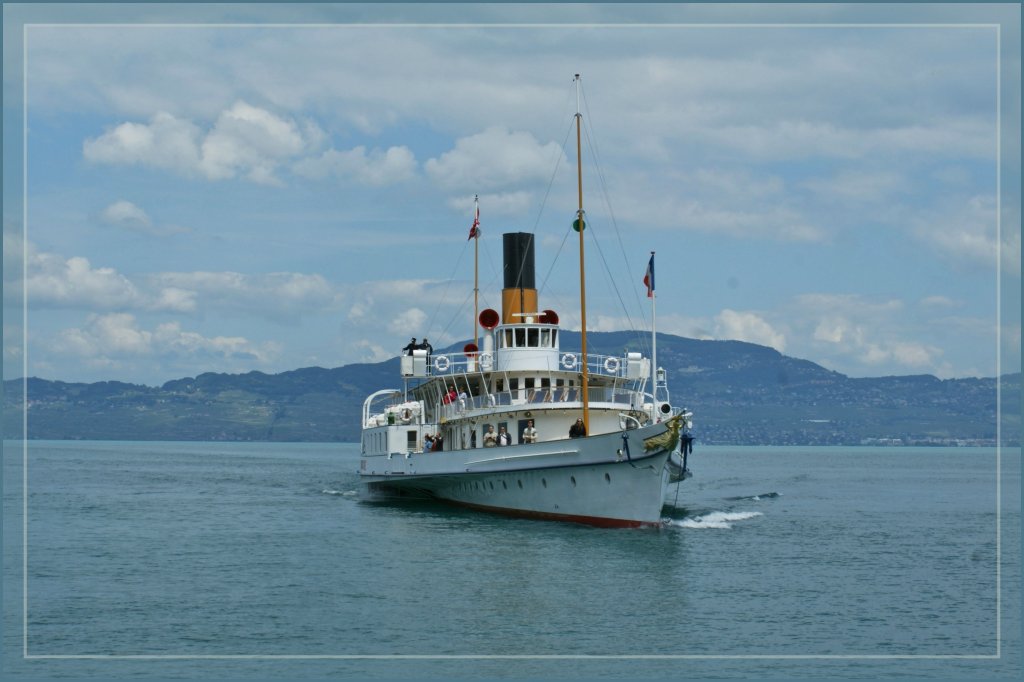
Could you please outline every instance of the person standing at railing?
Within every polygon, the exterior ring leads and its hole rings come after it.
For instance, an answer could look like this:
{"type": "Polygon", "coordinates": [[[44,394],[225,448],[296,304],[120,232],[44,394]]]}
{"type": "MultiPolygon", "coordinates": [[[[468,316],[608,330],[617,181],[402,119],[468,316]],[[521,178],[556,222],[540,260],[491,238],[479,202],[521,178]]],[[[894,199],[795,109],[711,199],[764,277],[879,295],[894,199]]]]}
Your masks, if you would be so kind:
{"type": "Polygon", "coordinates": [[[528,420],[527,427],[523,430],[522,439],[523,443],[536,443],[537,431],[532,420],[528,420]]]}
{"type": "Polygon", "coordinates": [[[570,438],[586,437],[586,428],[583,422],[582,418],[578,418],[574,424],[570,427],[569,434],[570,438]]]}
{"type": "Polygon", "coordinates": [[[507,432],[504,426],[502,426],[498,435],[498,446],[506,446],[510,445],[510,436],[507,432]]]}
{"type": "Polygon", "coordinates": [[[485,448],[488,447],[495,447],[497,444],[497,434],[495,433],[493,425],[489,425],[487,431],[484,436],[483,443],[485,448]]]}

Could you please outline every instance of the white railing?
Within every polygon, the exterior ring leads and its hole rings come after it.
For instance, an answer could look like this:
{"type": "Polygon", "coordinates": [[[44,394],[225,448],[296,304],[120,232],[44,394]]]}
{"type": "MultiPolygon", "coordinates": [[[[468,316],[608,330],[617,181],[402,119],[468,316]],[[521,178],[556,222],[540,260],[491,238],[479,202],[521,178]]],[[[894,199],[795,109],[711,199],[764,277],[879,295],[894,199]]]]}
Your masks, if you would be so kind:
{"type": "MultiPolygon", "coordinates": [[[[451,402],[440,401],[440,416],[446,419],[460,417],[477,410],[492,410],[504,407],[514,407],[527,410],[532,405],[539,407],[548,407],[557,405],[574,406],[582,404],[582,387],[545,387],[543,388],[509,390],[478,396],[470,396],[463,394],[451,402]]],[[[623,409],[642,409],[644,396],[641,392],[621,388],[597,387],[588,389],[588,402],[592,404],[597,403],[612,403],[618,405],[623,409]]]]}
{"type": "MultiPolygon", "coordinates": [[[[402,356],[402,372],[404,376],[438,377],[494,371],[501,371],[496,362],[497,354],[492,350],[472,354],[460,353],[443,353],[416,357],[410,356],[402,356]]],[[[631,378],[640,378],[631,374],[629,361],[625,358],[617,356],[596,354],[588,354],[587,359],[588,374],[612,377],[631,378]]],[[[545,371],[558,371],[577,372],[582,370],[582,353],[571,351],[561,352],[557,353],[557,366],[546,368],[545,371]]],[[[502,349],[501,354],[514,354],[517,349],[502,349]]],[[[535,352],[536,348],[522,350],[535,352]]]]}

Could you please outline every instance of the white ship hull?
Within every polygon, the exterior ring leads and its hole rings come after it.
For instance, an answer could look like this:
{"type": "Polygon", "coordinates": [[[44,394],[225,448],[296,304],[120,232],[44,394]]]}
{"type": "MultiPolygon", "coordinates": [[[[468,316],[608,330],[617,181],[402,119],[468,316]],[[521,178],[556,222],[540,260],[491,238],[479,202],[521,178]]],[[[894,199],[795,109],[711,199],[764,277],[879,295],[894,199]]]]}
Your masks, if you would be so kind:
{"type": "Polygon", "coordinates": [[[419,497],[444,501],[467,507],[517,516],[579,522],[604,527],[634,527],[659,524],[670,472],[665,464],[678,440],[678,421],[671,420],[626,432],[629,437],[625,442],[621,433],[608,433],[587,438],[566,439],[541,443],[440,452],[402,453],[363,457],[360,470],[365,496],[370,499],[419,497]]]}

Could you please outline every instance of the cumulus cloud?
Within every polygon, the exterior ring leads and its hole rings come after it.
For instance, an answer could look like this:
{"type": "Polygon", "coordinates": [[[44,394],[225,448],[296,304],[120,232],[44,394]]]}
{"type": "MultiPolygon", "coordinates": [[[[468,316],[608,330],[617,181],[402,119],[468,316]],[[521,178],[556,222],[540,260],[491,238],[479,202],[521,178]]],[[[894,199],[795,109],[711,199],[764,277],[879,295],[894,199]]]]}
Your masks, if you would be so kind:
{"type": "Polygon", "coordinates": [[[502,126],[493,126],[479,133],[456,140],[454,148],[426,162],[425,169],[429,177],[443,189],[461,189],[473,187],[489,190],[549,179],[557,160],[565,158],[559,145],[553,141],[542,145],[531,133],[514,131],[502,126]]]}
{"type": "Polygon", "coordinates": [[[170,225],[156,225],[144,209],[129,201],[125,200],[118,200],[104,208],[99,215],[100,221],[107,225],[140,233],[158,236],[165,236],[187,232],[188,229],[170,225]]]}
{"type": "Polygon", "coordinates": [[[146,212],[131,202],[124,200],[120,200],[106,207],[101,213],[101,218],[109,224],[127,227],[134,229],[146,229],[152,227],[152,222],[146,212]]]}
{"type": "Polygon", "coordinates": [[[56,254],[43,253],[30,249],[27,262],[24,281],[29,305],[34,306],[58,308],[71,308],[75,307],[113,309],[144,306],[147,298],[131,281],[111,268],[94,268],[87,258],[79,257],[65,258],[56,254]]]}
{"type": "Polygon", "coordinates": [[[640,171],[622,174],[614,184],[622,188],[615,209],[619,216],[656,228],[693,230],[742,237],[754,237],[796,242],[818,242],[826,239],[826,233],[802,208],[792,205],[793,199],[783,180],[775,175],[756,176],[747,171],[708,167],[689,172],[671,172],[662,177],[652,177],[640,171]]]}
{"type": "Polygon", "coordinates": [[[92,162],[120,165],[145,165],[186,174],[194,173],[200,162],[200,142],[203,132],[191,121],[179,119],[168,113],[160,112],[153,116],[148,124],[127,122],[117,126],[95,139],[87,139],[83,144],[83,154],[85,159],[92,162]]]}
{"type": "Polygon", "coordinates": [[[280,184],[276,172],[281,165],[314,148],[322,142],[323,134],[311,123],[301,126],[294,121],[238,100],[233,106],[222,112],[209,130],[204,132],[197,124],[165,112],[156,113],[148,123],[125,122],[94,138],[87,139],[83,145],[83,156],[87,161],[119,165],[143,165],[212,180],[222,180],[240,177],[262,184],[280,184]]]}
{"type": "Polygon", "coordinates": [[[63,329],[53,340],[46,343],[52,351],[78,357],[101,366],[116,366],[119,362],[144,357],[173,356],[187,356],[192,359],[210,357],[263,364],[271,361],[278,349],[274,344],[255,344],[242,337],[215,336],[207,338],[195,332],[184,330],[178,322],[159,323],[154,329],[143,329],[133,315],[126,313],[91,314],[82,327],[63,329]]]}
{"type": "MultiPolygon", "coordinates": [[[[58,254],[42,252],[29,245],[24,281],[30,306],[43,308],[80,309],[96,311],[129,311],[195,313],[215,312],[257,316],[278,321],[293,320],[299,316],[338,309],[345,295],[321,275],[289,272],[246,274],[234,272],[206,272],[156,273],[130,278],[109,267],[95,267],[88,259],[78,256],[67,258],[58,254]]],[[[12,278],[5,270],[5,296],[20,295],[21,280],[12,278]]],[[[14,246],[19,240],[11,238],[5,246],[14,246]]]]}
{"type": "Polygon", "coordinates": [[[364,146],[358,146],[349,151],[327,150],[321,156],[302,160],[295,163],[292,171],[301,176],[317,179],[328,177],[335,177],[342,180],[351,180],[365,185],[382,186],[406,181],[415,177],[417,167],[414,154],[406,146],[393,146],[384,151],[377,149],[368,152],[364,146]]]}
{"type": "Polygon", "coordinates": [[[996,228],[995,199],[989,196],[976,196],[970,198],[953,212],[934,222],[930,221],[918,225],[917,232],[919,238],[930,243],[939,250],[952,257],[994,267],[998,246],[995,238],[996,228]]]}
{"type": "MultiPolygon", "coordinates": [[[[524,190],[501,193],[492,193],[479,195],[479,200],[482,216],[481,225],[484,225],[483,217],[487,218],[501,216],[520,216],[527,212],[534,200],[534,194],[524,190]]],[[[448,202],[449,207],[466,215],[467,219],[471,221],[475,207],[474,196],[468,196],[453,197],[448,202]]]]}
{"type": "MultiPolygon", "coordinates": [[[[918,371],[942,369],[938,364],[944,353],[942,349],[930,343],[908,339],[913,333],[906,305],[899,299],[874,300],[859,295],[843,294],[809,294],[797,297],[798,306],[805,314],[804,320],[813,326],[812,340],[818,344],[818,351],[836,357],[853,359],[858,365],[870,368],[884,367],[918,371]]],[[[945,296],[930,296],[920,302],[921,308],[927,310],[946,309],[957,304],[945,296]]]]}
{"type": "Polygon", "coordinates": [[[110,267],[94,267],[88,259],[78,256],[67,258],[57,254],[41,252],[29,245],[23,281],[11,282],[17,289],[24,283],[29,307],[98,310],[132,310],[190,312],[196,308],[195,297],[188,292],[172,287],[165,288],[141,286],[110,267]]]}
{"type": "Polygon", "coordinates": [[[287,273],[247,274],[234,272],[182,272],[152,274],[145,278],[148,287],[161,293],[162,301],[188,301],[204,310],[263,317],[280,321],[336,309],[340,304],[344,296],[320,274],[287,273]]]}
{"type": "Polygon", "coordinates": [[[396,334],[414,335],[416,330],[424,329],[427,322],[427,314],[419,308],[413,307],[402,311],[395,315],[388,325],[389,331],[396,334]]]}
{"type": "Polygon", "coordinates": [[[772,347],[783,353],[787,344],[784,334],[774,329],[770,323],[761,316],[752,312],[735,311],[730,309],[724,309],[715,318],[715,335],[720,339],[729,339],[749,342],[772,347]]]}

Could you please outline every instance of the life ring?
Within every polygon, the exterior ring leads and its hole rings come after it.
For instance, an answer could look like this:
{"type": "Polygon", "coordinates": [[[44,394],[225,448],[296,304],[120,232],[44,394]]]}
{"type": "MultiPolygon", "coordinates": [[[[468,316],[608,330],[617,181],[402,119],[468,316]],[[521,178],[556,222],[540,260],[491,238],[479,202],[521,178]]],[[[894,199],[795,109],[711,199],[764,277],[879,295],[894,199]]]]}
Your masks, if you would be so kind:
{"type": "Polygon", "coordinates": [[[577,356],[572,353],[567,353],[562,356],[561,364],[564,368],[568,370],[576,369],[577,361],[577,356]]]}
{"type": "Polygon", "coordinates": [[[433,365],[435,369],[439,372],[443,372],[447,371],[450,365],[450,362],[447,356],[443,355],[440,355],[435,357],[433,365]]]}
{"type": "Polygon", "coordinates": [[[493,364],[493,355],[489,352],[483,352],[479,358],[480,367],[486,370],[491,368],[493,364]]]}
{"type": "Polygon", "coordinates": [[[613,374],[617,373],[620,367],[620,363],[618,358],[614,357],[608,357],[604,363],[604,368],[609,374],[613,374]]]}
{"type": "Polygon", "coordinates": [[[404,408],[401,413],[401,420],[408,422],[412,417],[412,411],[408,408],[404,408]]]}

